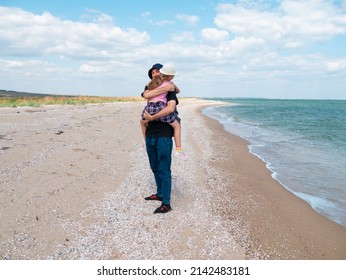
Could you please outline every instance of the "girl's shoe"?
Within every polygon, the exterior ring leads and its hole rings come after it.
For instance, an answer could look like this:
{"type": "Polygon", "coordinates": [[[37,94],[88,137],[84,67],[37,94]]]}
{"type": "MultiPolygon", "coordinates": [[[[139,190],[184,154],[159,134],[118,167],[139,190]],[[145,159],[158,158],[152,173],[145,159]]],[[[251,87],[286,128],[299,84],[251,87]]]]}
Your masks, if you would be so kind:
{"type": "Polygon", "coordinates": [[[176,150],[173,154],[174,156],[180,159],[184,160],[186,159],[186,155],[184,151],[182,150],[176,150]]]}

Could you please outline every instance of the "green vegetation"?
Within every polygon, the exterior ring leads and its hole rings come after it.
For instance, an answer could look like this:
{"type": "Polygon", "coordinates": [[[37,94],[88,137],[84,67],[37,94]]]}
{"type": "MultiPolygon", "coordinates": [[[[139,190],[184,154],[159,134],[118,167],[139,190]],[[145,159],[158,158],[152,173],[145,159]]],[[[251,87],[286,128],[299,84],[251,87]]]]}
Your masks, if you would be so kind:
{"type": "Polygon", "coordinates": [[[22,107],[26,106],[33,107],[39,107],[42,105],[74,105],[97,104],[104,103],[138,101],[143,101],[143,99],[139,97],[109,97],[87,96],[69,96],[47,95],[32,95],[28,96],[0,96],[0,108],[9,107],[22,107]]]}

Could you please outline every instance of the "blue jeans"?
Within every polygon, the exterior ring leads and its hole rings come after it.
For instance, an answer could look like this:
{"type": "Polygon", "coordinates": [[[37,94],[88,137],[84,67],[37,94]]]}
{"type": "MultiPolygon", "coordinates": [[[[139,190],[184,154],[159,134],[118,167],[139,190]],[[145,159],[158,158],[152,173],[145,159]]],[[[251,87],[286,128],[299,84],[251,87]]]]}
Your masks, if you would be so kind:
{"type": "Polygon", "coordinates": [[[165,204],[170,204],[171,190],[172,183],[171,178],[171,156],[173,144],[172,138],[156,137],[146,137],[146,148],[149,160],[151,170],[154,174],[157,190],[157,195],[162,198],[162,202],[165,204]]]}

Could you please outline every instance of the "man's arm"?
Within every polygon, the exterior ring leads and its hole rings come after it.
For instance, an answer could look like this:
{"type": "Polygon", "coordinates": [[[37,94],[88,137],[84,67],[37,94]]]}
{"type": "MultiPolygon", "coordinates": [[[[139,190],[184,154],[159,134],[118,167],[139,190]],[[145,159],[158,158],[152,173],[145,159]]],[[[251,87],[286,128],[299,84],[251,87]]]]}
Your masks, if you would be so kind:
{"type": "Polygon", "coordinates": [[[157,89],[149,90],[145,90],[142,95],[145,99],[149,99],[157,96],[165,92],[172,91],[174,91],[175,85],[171,83],[170,83],[165,86],[156,88],[157,89]]]}
{"type": "Polygon", "coordinates": [[[147,120],[151,121],[156,120],[160,118],[170,114],[174,112],[175,110],[176,105],[176,101],[175,100],[171,100],[167,102],[167,106],[162,109],[157,113],[153,115],[150,115],[146,110],[144,113],[144,118],[147,120]]]}

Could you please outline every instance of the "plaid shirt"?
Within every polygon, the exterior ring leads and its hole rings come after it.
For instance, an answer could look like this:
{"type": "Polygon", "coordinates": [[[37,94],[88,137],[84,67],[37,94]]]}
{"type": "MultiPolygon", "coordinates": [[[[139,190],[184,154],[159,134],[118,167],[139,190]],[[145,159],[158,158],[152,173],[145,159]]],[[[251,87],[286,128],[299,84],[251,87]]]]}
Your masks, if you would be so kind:
{"type": "MultiPolygon", "coordinates": [[[[146,106],[141,115],[142,119],[146,119],[144,117],[144,110],[146,110],[150,115],[154,115],[165,107],[166,107],[166,103],[161,101],[157,102],[148,102],[146,106]]],[[[176,119],[179,123],[180,122],[180,118],[177,115],[177,111],[174,112],[159,119],[157,121],[165,122],[166,123],[171,123],[175,121],[176,119]]]]}

